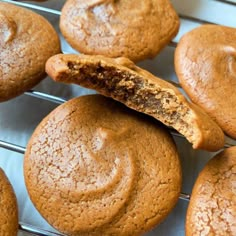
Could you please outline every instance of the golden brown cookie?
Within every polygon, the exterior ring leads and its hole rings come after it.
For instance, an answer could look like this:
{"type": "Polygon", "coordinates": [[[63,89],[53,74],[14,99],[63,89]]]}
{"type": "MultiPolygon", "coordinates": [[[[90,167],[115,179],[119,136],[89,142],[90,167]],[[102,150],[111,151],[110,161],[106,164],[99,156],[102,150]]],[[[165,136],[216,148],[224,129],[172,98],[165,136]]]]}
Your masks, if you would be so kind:
{"type": "Polygon", "coordinates": [[[124,56],[134,61],[138,61],[155,57],[162,48],[168,44],[177,33],[179,28],[179,19],[169,0],[148,0],[138,2],[134,0],[89,0],[85,1],[77,0],[68,0],[63,7],[60,22],[60,28],[62,33],[71,46],[82,53],[94,55],[104,55],[110,57],[117,57],[124,56]]]}
{"type": "Polygon", "coordinates": [[[198,177],[195,183],[192,194],[187,213],[186,226],[186,236],[193,236],[215,235],[220,236],[234,236],[236,232],[236,147],[231,147],[220,153],[211,159],[201,172],[198,177]]]}
{"type": "Polygon", "coordinates": [[[13,189],[7,177],[2,169],[0,167],[0,235],[7,236],[16,236],[18,231],[18,210],[16,197],[13,189]]]}
{"type": "Polygon", "coordinates": [[[75,83],[96,90],[105,96],[109,96],[123,103],[129,107],[152,116],[165,124],[174,128],[182,134],[193,144],[193,148],[203,149],[211,151],[217,150],[223,147],[224,143],[224,135],[222,131],[214,121],[205,113],[199,108],[193,104],[188,102],[180,92],[171,84],[163,80],[158,78],[144,70],[134,65],[130,60],[123,58],[112,59],[99,56],[73,55],[67,55],[59,54],[49,59],[46,65],[46,71],[54,80],[67,83],[75,83]]]}
{"type": "Polygon", "coordinates": [[[193,30],[182,37],[177,47],[175,55],[175,66],[177,75],[182,86],[192,101],[204,109],[219,125],[229,136],[236,138],[236,81],[236,29],[217,25],[204,25],[193,30]]]}
{"type": "Polygon", "coordinates": [[[70,100],[57,108],[42,121],[33,134],[28,144],[24,162],[24,173],[26,184],[30,198],[44,218],[53,226],[60,231],[68,235],[138,235],[149,230],[165,218],[177,202],[181,186],[181,169],[175,144],[167,130],[152,118],[136,112],[113,100],[100,95],[87,95],[70,100]]]}
{"type": "Polygon", "coordinates": [[[46,19],[39,15],[27,9],[16,6],[12,4],[0,2],[0,60],[0,102],[13,98],[30,89],[42,80],[46,76],[45,69],[45,63],[48,58],[53,55],[60,52],[60,43],[56,32],[46,19]]]}

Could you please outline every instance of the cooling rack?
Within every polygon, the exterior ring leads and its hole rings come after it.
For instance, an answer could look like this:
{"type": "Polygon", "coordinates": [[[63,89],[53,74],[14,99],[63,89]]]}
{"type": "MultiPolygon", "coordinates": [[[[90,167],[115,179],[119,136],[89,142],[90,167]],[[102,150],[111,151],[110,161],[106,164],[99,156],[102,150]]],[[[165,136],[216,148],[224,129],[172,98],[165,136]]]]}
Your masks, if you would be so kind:
{"type": "MultiPolygon", "coordinates": [[[[22,164],[24,154],[27,142],[34,129],[43,117],[60,104],[75,96],[78,96],[94,92],[74,85],[59,85],[47,78],[32,90],[27,91],[22,95],[10,101],[0,104],[0,165],[6,172],[15,190],[18,200],[20,211],[19,235],[29,235],[54,236],[62,235],[50,227],[41,217],[34,208],[27,195],[24,184],[22,164]]],[[[176,46],[181,36],[190,30],[202,24],[219,24],[236,27],[236,0],[171,0],[181,19],[181,25],[179,33],[167,47],[154,59],[139,63],[140,66],[160,77],[168,80],[176,86],[182,91],[174,72],[173,63],[173,54],[176,46]]],[[[174,130],[170,130],[177,144],[183,168],[183,186],[179,201],[175,209],[165,221],[147,235],[184,235],[184,219],[192,187],[197,175],[201,169],[214,153],[193,150],[185,138],[174,130]]],[[[47,18],[54,26],[60,36],[63,53],[76,53],[65,41],[60,34],[58,24],[60,14],[60,10],[66,0],[52,0],[43,2],[0,0],[0,2],[7,2],[31,9],[47,18]]],[[[235,144],[234,140],[227,138],[225,148],[229,147],[235,144]]]]}

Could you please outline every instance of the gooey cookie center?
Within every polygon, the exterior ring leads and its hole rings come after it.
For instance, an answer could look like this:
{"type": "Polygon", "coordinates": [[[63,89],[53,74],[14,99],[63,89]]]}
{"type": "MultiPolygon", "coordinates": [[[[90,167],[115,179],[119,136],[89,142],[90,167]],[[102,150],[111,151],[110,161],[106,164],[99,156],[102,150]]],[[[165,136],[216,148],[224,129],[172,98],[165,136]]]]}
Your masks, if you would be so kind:
{"type": "Polygon", "coordinates": [[[13,40],[17,31],[17,26],[15,22],[12,18],[8,17],[2,13],[0,13],[0,46],[3,46],[13,40]]]}

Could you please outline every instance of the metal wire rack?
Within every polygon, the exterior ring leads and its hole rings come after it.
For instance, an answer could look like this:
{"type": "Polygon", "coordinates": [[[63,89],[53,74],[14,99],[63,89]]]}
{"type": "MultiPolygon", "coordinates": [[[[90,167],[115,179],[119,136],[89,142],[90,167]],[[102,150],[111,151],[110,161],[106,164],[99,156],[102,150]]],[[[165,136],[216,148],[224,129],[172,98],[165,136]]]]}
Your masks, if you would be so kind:
{"type": "MultiPolygon", "coordinates": [[[[60,11],[52,8],[44,7],[43,4],[32,2],[26,2],[14,0],[0,0],[0,2],[6,2],[14,4],[20,6],[35,10],[40,13],[40,12],[55,15],[59,17],[60,15],[60,11]]],[[[43,101],[48,101],[57,104],[61,104],[67,101],[65,98],[58,96],[35,90],[30,90],[26,92],[25,91],[24,95],[34,97],[43,101]]],[[[50,236],[60,236],[64,234],[57,233],[42,229],[32,225],[27,224],[23,222],[19,222],[19,230],[28,233],[35,235],[44,236],[52,235],[50,236]]],[[[20,154],[25,154],[26,147],[21,146],[16,143],[9,142],[2,140],[0,135],[0,149],[6,149],[12,152],[16,152],[20,154]]],[[[218,24],[217,22],[200,18],[199,17],[185,14],[181,12],[182,13],[178,12],[181,20],[186,21],[190,21],[198,25],[203,24],[218,24]]],[[[209,0],[209,2],[213,2],[222,4],[230,6],[235,9],[235,16],[236,14],[236,0],[209,0]]],[[[180,200],[189,201],[191,194],[181,193],[180,200]]],[[[234,145],[234,140],[227,138],[227,141],[224,147],[226,148],[234,145]]],[[[168,46],[175,48],[178,42],[179,38],[177,36],[168,46]]],[[[175,137],[182,139],[185,137],[173,130],[170,130],[172,135],[175,137]]],[[[179,88],[180,88],[179,82],[174,81],[169,81],[179,88]]],[[[62,49],[63,53],[67,53],[68,52],[62,49]]],[[[177,2],[176,0],[171,2],[177,2]]],[[[236,27],[236,22],[235,25],[236,27]]]]}

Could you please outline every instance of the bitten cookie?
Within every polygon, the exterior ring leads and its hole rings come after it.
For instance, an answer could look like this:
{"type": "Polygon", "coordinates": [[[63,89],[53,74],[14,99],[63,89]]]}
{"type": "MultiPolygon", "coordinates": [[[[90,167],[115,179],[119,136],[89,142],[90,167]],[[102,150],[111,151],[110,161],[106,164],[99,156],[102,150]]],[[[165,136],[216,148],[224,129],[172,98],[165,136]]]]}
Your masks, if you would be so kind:
{"type": "Polygon", "coordinates": [[[144,70],[134,65],[130,60],[123,58],[112,59],[99,56],[73,55],[66,55],[60,54],[54,56],[47,61],[46,66],[47,73],[56,81],[68,83],[75,83],[96,90],[102,94],[113,98],[123,103],[129,107],[152,116],[165,124],[174,128],[182,134],[193,144],[193,148],[203,149],[211,151],[217,150],[223,147],[224,143],[224,135],[222,131],[214,121],[205,113],[199,108],[193,104],[188,102],[182,94],[171,84],[163,80],[158,78],[144,70]]]}
{"type": "Polygon", "coordinates": [[[2,169],[0,167],[0,235],[9,236],[16,236],[18,231],[18,210],[16,197],[13,189],[7,177],[2,169]]]}
{"type": "Polygon", "coordinates": [[[223,236],[234,236],[236,232],[236,147],[231,147],[220,153],[211,159],[199,175],[194,186],[187,212],[186,225],[186,235],[189,236],[193,235],[196,236],[212,235],[223,236]]]}
{"type": "Polygon", "coordinates": [[[234,138],[236,138],[236,63],[236,29],[223,26],[213,25],[204,25],[191,31],[182,37],[177,47],[175,54],[175,66],[177,75],[181,84],[181,85],[193,102],[203,108],[219,125],[223,129],[225,133],[234,138]]]}
{"type": "Polygon", "coordinates": [[[57,108],[43,120],[36,129],[28,143],[24,161],[24,173],[26,184],[30,198],[44,218],[54,227],[67,235],[138,235],[149,230],[165,218],[175,205],[179,197],[181,185],[181,168],[175,144],[167,130],[152,118],[136,112],[113,100],[100,95],[87,95],[70,100],[57,108]]]}
{"type": "Polygon", "coordinates": [[[42,80],[46,76],[45,69],[45,63],[48,58],[53,55],[60,52],[60,43],[56,32],[46,19],[39,15],[27,9],[16,6],[11,4],[0,2],[0,60],[0,102],[16,97],[34,86],[42,80]]]}
{"type": "Polygon", "coordinates": [[[179,19],[169,0],[148,0],[138,2],[134,0],[122,0],[118,1],[112,0],[89,0],[85,1],[77,0],[68,0],[63,7],[60,22],[60,28],[62,33],[71,46],[82,53],[94,55],[104,55],[110,57],[118,57],[123,56],[127,57],[133,61],[138,61],[155,57],[162,48],[168,44],[177,33],[179,28],[179,19]]]}

